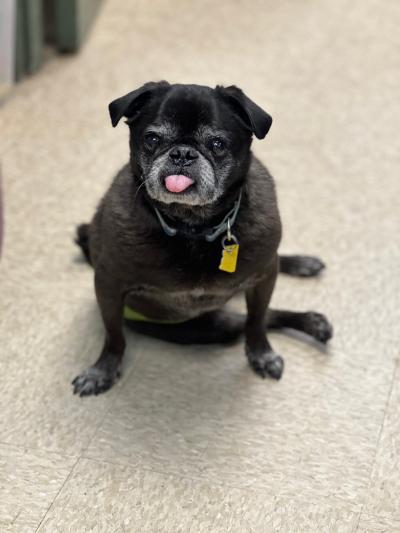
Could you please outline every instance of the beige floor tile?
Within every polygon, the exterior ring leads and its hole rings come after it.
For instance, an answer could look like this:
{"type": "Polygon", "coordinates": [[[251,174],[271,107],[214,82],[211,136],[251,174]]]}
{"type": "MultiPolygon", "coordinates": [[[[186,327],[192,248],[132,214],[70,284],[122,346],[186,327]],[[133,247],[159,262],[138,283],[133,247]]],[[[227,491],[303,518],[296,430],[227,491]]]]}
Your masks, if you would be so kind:
{"type": "Polygon", "coordinates": [[[202,482],[104,463],[82,460],[65,486],[40,527],[39,532],[61,531],[65,532],[84,531],[109,532],[139,531],[145,533],[206,533],[272,533],[289,531],[296,533],[315,531],[344,533],[353,531],[357,520],[357,513],[350,508],[333,503],[318,507],[310,505],[299,508],[287,501],[281,501],[273,498],[267,493],[242,491],[215,486],[202,482]]]}
{"type": "MultiPolygon", "coordinates": [[[[280,1],[228,2],[161,0],[157,2],[108,0],[86,45],[78,56],[56,56],[40,72],[17,86],[0,110],[0,139],[6,214],[6,236],[0,272],[1,405],[0,436],[6,496],[0,499],[0,516],[9,531],[34,531],[67,475],[73,459],[83,453],[99,463],[83,459],[47,516],[42,530],[52,531],[112,530],[116,522],[120,531],[165,531],[165,523],[175,532],[354,532],[369,481],[399,346],[400,305],[398,186],[399,153],[398,45],[399,5],[397,0],[280,1]],[[320,280],[279,279],[273,305],[293,309],[313,308],[325,312],[335,325],[335,337],[326,353],[295,338],[272,335],[273,346],[286,357],[286,373],[280,383],[258,380],[247,367],[242,344],[231,348],[180,348],[130,335],[124,377],[107,396],[81,400],[71,395],[70,380],[96,358],[104,335],[94,300],[92,273],[78,258],[72,239],[75,224],[88,219],[114,173],[128,158],[127,129],[110,127],[107,102],[146,81],[161,78],[184,82],[239,84],[275,117],[268,139],[255,143],[255,150],[276,176],[284,229],[283,250],[321,255],[329,267],[320,280]],[[192,476],[198,480],[170,477],[170,473],[192,476]],[[15,476],[17,490],[9,491],[15,476]],[[151,467],[162,474],[142,471],[151,467]],[[106,459],[122,466],[100,463],[106,459]]],[[[368,499],[357,531],[400,531],[396,502],[398,467],[398,376],[377,453],[368,499]]],[[[243,301],[234,301],[233,308],[244,310],[243,301]]]]}
{"type": "Polygon", "coordinates": [[[280,335],[273,335],[274,347],[286,355],[286,373],[280,382],[258,379],[247,366],[242,345],[226,349],[191,349],[190,353],[183,349],[149,340],[143,354],[133,369],[85,454],[89,457],[149,468],[168,473],[175,473],[210,479],[215,483],[226,483],[232,486],[272,488],[274,495],[310,501],[322,501],[331,497],[358,503],[362,502],[367,486],[394,366],[389,356],[386,367],[364,353],[353,359],[342,353],[325,354],[317,348],[280,335]]]}
{"type": "Polygon", "coordinates": [[[39,523],[66,480],[75,462],[75,459],[40,450],[35,450],[9,445],[0,444],[0,531],[7,533],[31,533],[35,531],[39,523]]]}
{"type": "Polygon", "coordinates": [[[43,450],[56,451],[70,455],[78,455],[87,445],[104,416],[106,410],[118,393],[118,386],[107,396],[89,399],[86,403],[72,395],[71,380],[94,360],[101,346],[103,334],[98,314],[92,299],[77,297],[75,301],[59,297],[58,290],[53,293],[48,286],[47,293],[34,289],[26,294],[20,294],[17,299],[9,293],[0,303],[0,311],[4,317],[0,325],[0,334],[2,341],[2,374],[8,378],[2,380],[1,389],[2,401],[0,423],[0,441],[43,450]],[[8,302],[10,312],[6,312],[8,302]]]}
{"type": "MultiPolygon", "coordinates": [[[[356,241],[353,250],[348,250],[339,257],[334,251],[328,251],[322,244],[320,255],[327,264],[327,269],[318,280],[301,282],[297,280],[281,277],[278,281],[272,301],[273,307],[303,310],[314,310],[325,313],[334,326],[334,336],[330,344],[333,349],[345,352],[349,359],[360,356],[366,363],[371,356],[385,365],[389,357],[397,357],[400,334],[398,327],[400,312],[397,295],[400,294],[400,277],[397,271],[400,258],[399,249],[394,247],[376,247],[359,252],[356,241]]],[[[336,242],[339,248],[341,237],[337,235],[336,242]]]]}
{"type": "MultiPolygon", "coordinates": [[[[231,397],[229,372],[225,370],[225,363],[237,354],[217,347],[213,348],[180,347],[148,339],[142,338],[143,352],[138,360],[134,362],[130,374],[124,377],[121,392],[117,402],[112,406],[99,430],[85,453],[88,457],[144,466],[169,472],[192,473],[211,436],[221,424],[230,407],[231,397]]],[[[139,336],[132,335],[131,341],[134,345],[139,336]]],[[[244,357],[242,353],[240,359],[244,367],[244,357]]]]}
{"type": "MultiPolygon", "coordinates": [[[[299,251],[320,256],[328,267],[319,279],[301,281],[284,277],[279,278],[272,302],[274,306],[299,309],[315,309],[325,313],[331,320],[335,329],[334,346],[348,353],[376,352],[376,357],[386,360],[388,350],[394,354],[400,340],[399,328],[400,312],[398,297],[400,293],[400,278],[399,271],[400,249],[396,244],[400,230],[400,218],[392,200],[397,197],[397,186],[393,174],[388,187],[382,186],[379,181],[362,192],[344,168],[343,176],[306,149],[301,156],[301,148],[294,148],[299,157],[298,174],[293,184],[290,175],[277,176],[279,197],[284,227],[284,236],[281,250],[287,253],[299,251]]],[[[282,169],[288,172],[288,163],[282,169]]]]}
{"type": "Polygon", "coordinates": [[[398,1],[389,0],[377,10],[378,4],[375,0],[358,0],[350,5],[340,26],[340,30],[325,51],[325,61],[319,66],[321,67],[317,81],[326,111],[326,120],[320,122],[323,127],[320,146],[321,151],[333,167],[352,173],[353,180],[366,187],[379,183],[383,192],[390,183],[393,167],[399,161],[397,129],[396,125],[400,116],[400,106],[397,100],[388,105],[396,90],[396,72],[400,54],[398,43],[397,26],[400,14],[398,1]],[[364,56],[365,61],[360,60],[364,56]]]}
{"type": "Polygon", "coordinates": [[[389,524],[391,520],[396,520],[400,526],[400,408],[400,366],[398,365],[396,374],[393,383],[393,387],[382,431],[378,445],[377,452],[368,495],[364,510],[365,514],[385,518],[389,524]]]}
{"type": "Polygon", "coordinates": [[[400,520],[395,519],[392,517],[387,517],[367,515],[362,514],[357,530],[357,533],[398,533],[400,530],[400,520]]]}
{"type": "Polygon", "coordinates": [[[294,343],[282,338],[273,343],[279,351],[286,354],[286,374],[279,384],[251,382],[252,376],[244,375],[233,396],[232,409],[210,441],[209,446],[197,465],[202,475],[216,482],[223,480],[230,485],[246,487],[273,487],[274,495],[290,497],[295,500],[316,502],[333,497],[349,502],[362,502],[367,488],[380,426],[384,413],[387,391],[393,367],[390,363],[382,375],[380,365],[365,365],[351,368],[344,355],[339,354],[314,356],[299,349],[294,343]],[[381,373],[378,385],[377,373],[381,373]],[[343,373],[344,361],[347,369],[343,373]]]}

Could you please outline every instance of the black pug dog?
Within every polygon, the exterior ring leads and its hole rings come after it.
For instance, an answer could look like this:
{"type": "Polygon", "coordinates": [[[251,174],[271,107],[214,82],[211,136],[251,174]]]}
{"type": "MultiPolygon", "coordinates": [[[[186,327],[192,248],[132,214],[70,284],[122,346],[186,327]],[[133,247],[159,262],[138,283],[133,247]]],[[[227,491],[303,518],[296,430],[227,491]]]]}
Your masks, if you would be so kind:
{"type": "Polygon", "coordinates": [[[324,343],[332,336],[332,328],[324,316],[314,312],[294,312],[268,309],[278,271],[301,276],[314,276],[325,266],[317,258],[302,256],[279,257],[277,252],[281,237],[281,225],[273,179],[266,168],[250,153],[252,135],[263,140],[271,126],[272,118],[236,87],[185,85],[151,82],[111,103],[109,109],[113,127],[125,116],[130,129],[130,162],[121,169],[100,204],[91,224],[79,225],[77,240],[95,271],[95,289],[106,332],[104,347],[97,362],[73,381],[74,392],[82,396],[101,393],[109,389],[119,377],[125,345],[123,330],[124,319],[134,330],[157,338],[179,343],[230,343],[244,333],[248,362],[257,374],[280,379],[285,361],[271,349],[266,333],[268,328],[292,328],[306,333],[324,343]],[[223,307],[232,297],[243,291],[247,301],[247,316],[226,311],[223,307]]]}

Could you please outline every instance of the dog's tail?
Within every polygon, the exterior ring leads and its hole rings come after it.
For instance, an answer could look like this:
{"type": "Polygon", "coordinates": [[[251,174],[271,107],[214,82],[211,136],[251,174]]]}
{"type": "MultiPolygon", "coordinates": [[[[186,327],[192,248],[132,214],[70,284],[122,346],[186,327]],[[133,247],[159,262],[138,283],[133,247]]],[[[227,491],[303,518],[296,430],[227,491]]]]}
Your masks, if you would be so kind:
{"type": "Polygon", "coordinates": [[[77,228],[76,233],[75,242],[81,249],[85,257],[86,261],[90,264],[92,264],[91,261],[89,245],[89,236],[90,224],[80,224],[77,228]]]}

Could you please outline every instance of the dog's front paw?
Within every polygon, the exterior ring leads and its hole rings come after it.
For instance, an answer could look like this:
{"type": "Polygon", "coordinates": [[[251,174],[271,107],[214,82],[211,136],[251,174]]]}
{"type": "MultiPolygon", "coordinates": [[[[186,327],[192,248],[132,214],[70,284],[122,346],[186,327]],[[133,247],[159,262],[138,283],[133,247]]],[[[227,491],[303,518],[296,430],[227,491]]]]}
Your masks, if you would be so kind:
{"type": "Polygon", "coordinates": [[[279,355],[272,351],[266,351],[258,353],[253,352],[247,348],[246,352],[248,359],[250,365],[257,374],[264,378],[268,375],[274,379],[279,380],[283,373],[284,366],[284,362],[283,358],[279,355]]]}
{"type": "Polygon", "coordinates": [[[105,392],[110,389],[120,376],[120,369],[105,369],[94,366],[90,367],[72,381],[73,389],[73,393],[83,397],[83,396],[96,395],[105,392]]]}
{"type": "Polygon", "coordinates": [[[318,341],[325,344],[333,335],[333,328],[332,326],[324,315],[319,313],[310,311],[310,312],[305,313],[304,322],[304,332],[316,339],[318,341]]]}

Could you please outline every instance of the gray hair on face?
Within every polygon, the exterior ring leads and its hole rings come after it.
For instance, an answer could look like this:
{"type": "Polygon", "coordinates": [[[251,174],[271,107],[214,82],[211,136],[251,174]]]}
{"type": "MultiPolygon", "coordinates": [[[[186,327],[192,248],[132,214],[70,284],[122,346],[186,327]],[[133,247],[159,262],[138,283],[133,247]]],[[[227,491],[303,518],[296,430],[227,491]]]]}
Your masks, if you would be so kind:
{"type": "Polygon", "coordinates": [[[210,162],[200,153],[196,170],[196,183],[197,189],[195,194],[191,191],[176,194],[168,192],[163,185],[160,177],[167,167],[169,155],[168,153],[164,153],[153,162],[145,180],[147,190],[149,195],[153,198],[159,201],[167,204],[174,203],[178,203],[195,206],[204,205],[212,203],[222,194],[221,184],[217,181],[214,170],[210,162]]]}

